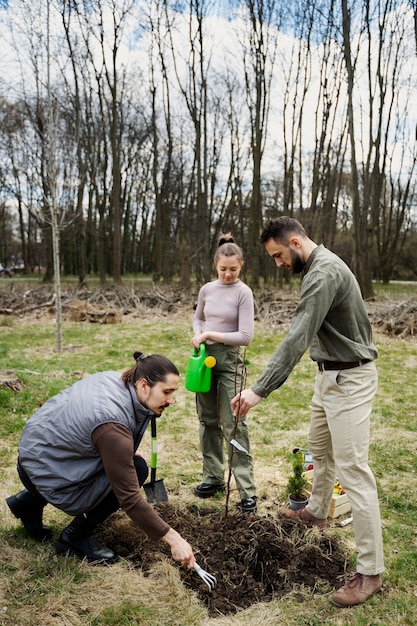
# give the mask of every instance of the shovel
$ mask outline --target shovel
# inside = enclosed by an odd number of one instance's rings
[[[168,495],[162,480],[156,480],[157,456],[156,419],[154,415],[151,419],[151,475],[150,482],[143,485],[148,503],[160,502],[164,502],[168,501]]]

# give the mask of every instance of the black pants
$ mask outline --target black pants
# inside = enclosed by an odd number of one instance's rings
[[[93,525],[97,525],[101,523],[110,515],[119,509],[120,505],[113,491],[113,489],[98,505],[89,510],[85,511],[84,516]],[[17,466],[18,473],[21,480],[26,489],[40,500],[44,506],[49,502],[39,493],[27,474],[18,461]],[[148,477],[148,467],[145,460],[141,457],[136,455],[133,457],[139,486],[142,486]]]

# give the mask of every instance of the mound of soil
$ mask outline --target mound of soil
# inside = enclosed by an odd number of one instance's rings
[[[308,527],[300,520],[282,520],[273,517],[239,513],[228,514],[226,518],[215,509],[194,507],[178,510],[170,503],[159,503],[154,506],[159,514],[193,546],[196,558],[201,566],[216,577],[217,583],[212,593],[196,573],[178,566],[183,583],[196,592],[201,601],[207,605],[210,616],[226,615],[260,602],[267,602],[289,593],[295,593],[302,602],[306,592],[329,592],[343,580],[347,567],[347,556],[340,541],[330,534],[315,527]],[[146,574],[159,558],[170,557],[170,551],[164,542],[152,542],[143,535],[124,513],[119,512],[113,515],[96,533],[96,538],[124,558],[131,561]]]

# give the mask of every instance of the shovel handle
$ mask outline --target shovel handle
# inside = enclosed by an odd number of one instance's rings
[[[151,460],[150,465],[151,469],[156,469],[157,465],[157,448],[156,425],[156,420],[155,416],[152,416],[151,421]]]
[[[156,469],[157,465],[157,451],[158,453],[157,446],[157,439],[155,438],[151,438],[151,460],[150,465],[151,469]]]
[[[155,502],[166,502],[168,499],[168,495],[161,480],[156,481],[157,455],[156,423],[156,418],[154,415],[151,419],[151,459],[150,463],[151,471],[150,482],[145,485],[144,486],[148,502],[152,503]]]

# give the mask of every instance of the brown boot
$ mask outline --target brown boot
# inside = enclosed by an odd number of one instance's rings
[[[306,508],[303,508],[295,511],[291,509],[282,507],[278,511],[279,515],[284,518],[289,519],[294,519],[298,518],[306,522],[308,522],[321,528],[325,528],[327,524],[326,519],[321,519],[317,518],[308,512]]]
[[[365,575],[358,573],[356,573],[351,580],[334,594],[332,598],[333,603],[340,607],[347,607],[356,605],[364,602],[381,589],[381,579],[380,575]]]

